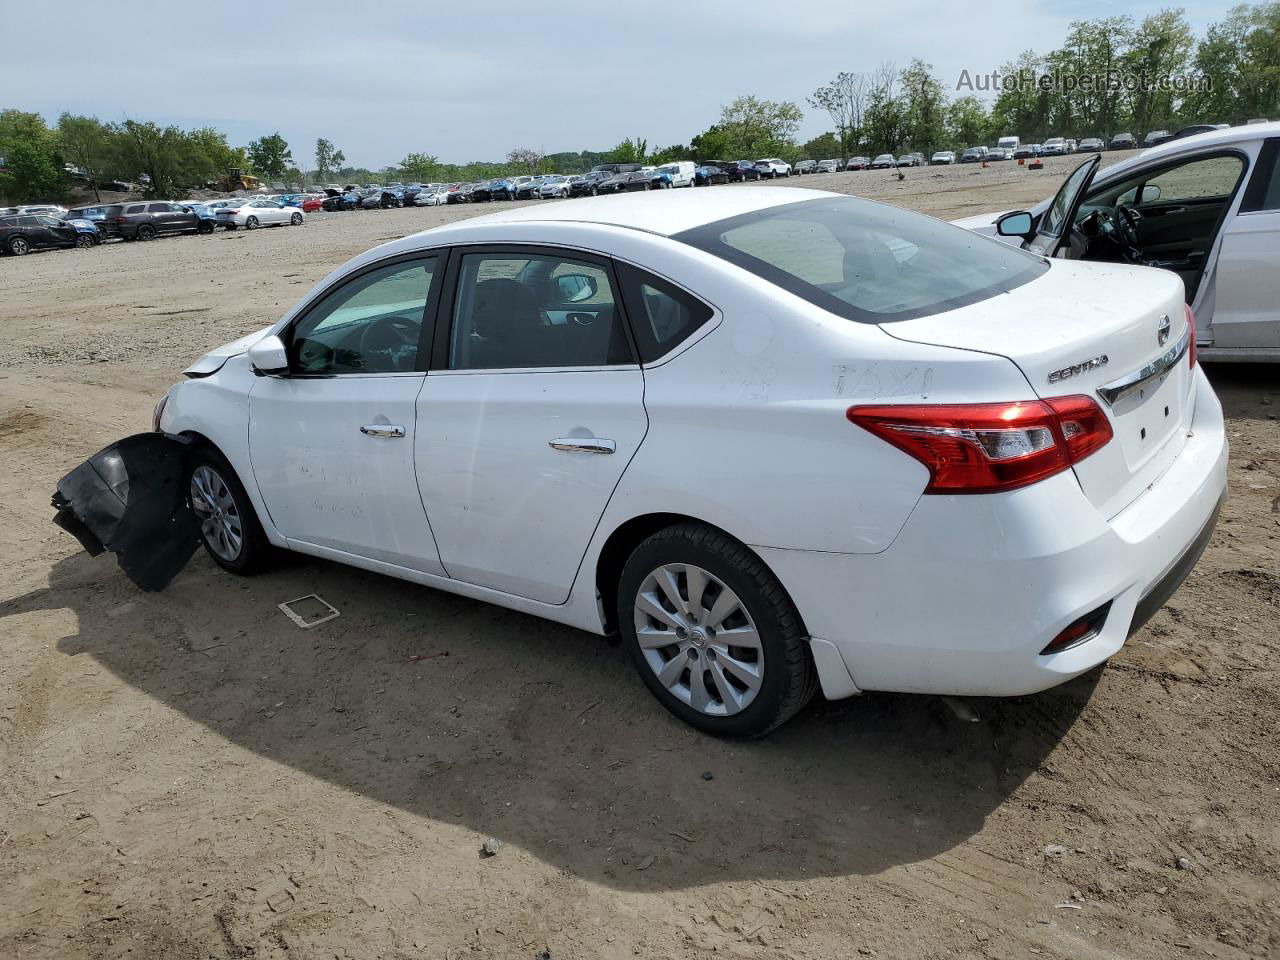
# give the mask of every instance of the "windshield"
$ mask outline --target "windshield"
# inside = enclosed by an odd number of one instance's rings
[[[1022,251],[926,216],[851,197],[817,199],[773,207],[698,227],[673,237],[739,266],[828,311],[858,322],[883,323],[934,314],[984,300],[1027,283],[1048,269],[1046,262]]]

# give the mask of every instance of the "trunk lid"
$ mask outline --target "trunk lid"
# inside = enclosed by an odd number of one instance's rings
[[[1042,399],[1081,394],[1095,400],[1106,414],[1114,432],[1112,441],[1073,468],[1085,494],[1108,520],[1138,498],[1170,466],[1182,449],[1191,417],[1192,373],[1186,353],[1189,325],[1185,311],[1183,283],[1175,274],[1148,268],[1054,260],[1044,276],[995,298],[942,314],[880,325],[889,335],[905,340],[1006,356],[1021,369],[1033,394]]]

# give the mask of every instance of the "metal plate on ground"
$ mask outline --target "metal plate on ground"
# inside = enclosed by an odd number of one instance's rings
[[[341,614],[338,610],[314,593],[278,605],[279,609],[300,628],[308,629],[336,618]]]

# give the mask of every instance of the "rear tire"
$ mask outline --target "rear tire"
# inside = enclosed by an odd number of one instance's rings
[[[29,253],[31,249],[31,243],[23,237],[16,236],[10,239],[8,246],[8,252],[15,256],[23,256]]]
[[[191,455],[186,474],[188,502],[200,526],[201,541],[210,557],[220,566],[232,573],[250,575],[260,571],[268,560],[272,549],[261,526],[251,501],[232,467],[218,451],[211,447],[203,447]]]
[[[137,229],[137,233],[136,238],[140,241],[144,242],[153,240],[157,236],[157,232],[154,226],[147,224],[142,224]]]
[[[719,531],[693,522],[662,529],[636,547],[622,570],[616,601],[617,620],[625,645],[645,685],[671,713],[705,733],[725,737],[760,737],[795,715],[817,691],[817,678],[799,613],[776,577],[748,547]]]
[[[259,226],[259,221],[257,217],[252,215],[247,218],[245,226],[246,230],[256,230]]]

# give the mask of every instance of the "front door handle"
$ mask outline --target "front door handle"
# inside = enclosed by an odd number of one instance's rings
[[[556,450],[570,452],[581,452],[597,454],[613,454],[617,448],[614,440],[594,437],[578,438],[559,438],[549,441],[549,446]]]
[[[387,438],[404,438],[406,435],[406,430],[404,426],[385,424],[369,424],[361,427],[360,430],[363,434],[374,437]]]

